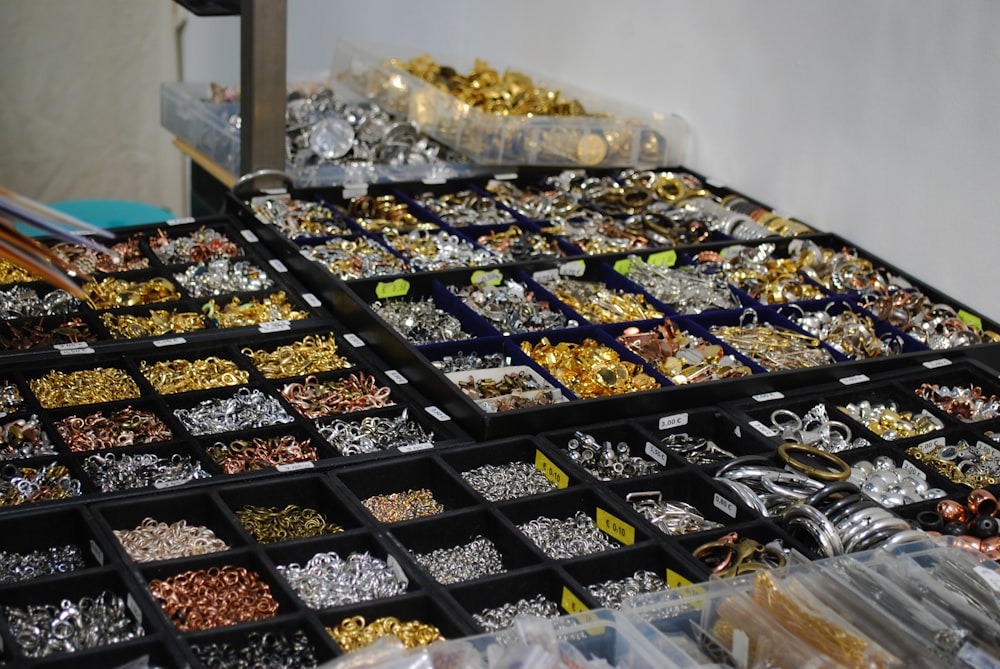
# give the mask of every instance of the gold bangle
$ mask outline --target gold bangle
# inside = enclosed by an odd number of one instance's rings
[[[851,468],[847,462],[835,455],[807,445],[793,442],[787,442],[778,447],[778,457],[789,466],[805,474],[811,478],[822,481],[838,481],[845,480],[850,476]],[[829,464],[833,468],[826,468],[814,467],[793,457],[796,453],[819,459]]]

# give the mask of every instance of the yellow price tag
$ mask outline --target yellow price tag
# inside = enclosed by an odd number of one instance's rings
[[[562,588],[561,606],[567,613],[574,614],[581,613],[589,610],[587,606],[573,593],[570,590],[566,585]]]
[[[381,299],[403,296],[408,294],[410,287],[410,283],[405,279],[399,278],[391,282],[381,282],[376,285],[375,290],[376,296]]]
[[[535,463],[535,467],[543,473],[549,481],[553,483],[557,488],[562,489],[566,488],[569,482],[568,475],[564,472],[539,450],[536,450]]]
[[[502,282],[503,276],[499,270],[493,270],[489,271],[477,270],[472,273],[470,278],[472,285],[498,285]]]
[[[630,273],[631,262],[629,258],[624,258],[616,261],[613,265],[613,269],[618,273],[626,276]]]
[[[675,265],[677,258],[677,253],[673,250],[668,250],[650,254],[647,259],[646,262],[651,265],[661,265],[671,267]]]
[[[980,318],[964,310],[959,309],[957,313],[958,318],[964,323],[976,329],[981,332],[983,328],[982,322]]]
[[[674,589],[692,585],[692,581],[682,576],[673,570],[668,568],[666,571],[666,582],[669,588]]]
[[[599,529],[620,542],[627,545],[631,545],[635,543],[635,528],[631,525],[625,522],[601,508],[597,506],[596,513],[596,524]]]

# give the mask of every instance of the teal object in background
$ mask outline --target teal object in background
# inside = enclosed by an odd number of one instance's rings
[[[143,203],[123,200],[110,200],[88,199],[86,200],[72,200],[50,203],[49,207],[99,227],[108,228],[164,222],[175,217],[169,209]]]

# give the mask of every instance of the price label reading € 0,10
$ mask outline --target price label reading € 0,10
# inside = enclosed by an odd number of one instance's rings
[[[617,517],[598,507],[596,510],[596,521],[597,527],[611,537],[626,545],[632,545],[635,541],[635,528]]]
[[[565,489],[568,485],[568,475],[546,457],[540,450],[536,450],[535,463],[535,467],[543,473],[549,481],[555,485],[558,489]]]

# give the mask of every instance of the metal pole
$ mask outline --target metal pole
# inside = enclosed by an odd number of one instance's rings
[[[287,43],[287,0],[242,0],[241,11],[241,174],[245,175],[261,169],[285,170],[285,118]],[[268,184],[264,181],[260,186],[266,188]]]

